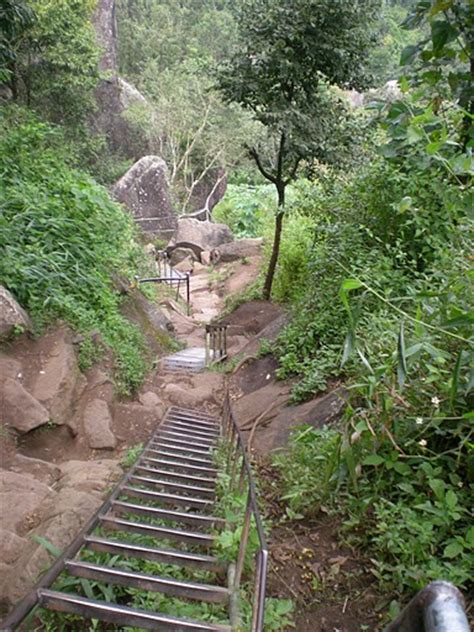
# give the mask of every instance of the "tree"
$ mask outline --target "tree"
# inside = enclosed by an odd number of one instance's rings
[[[432,102],[434,111],[440,111],[442,101],[457,102],[464,113],[462,125],[460,129],[460,141],[464,149],[474,146],[474,2],[470,0],[425,0],[416,3],[404,23],[405,28],[412,29],[424,26],[429,28],[428,35],[415,44],[406,47],[402,53],[401,64],[408,68],[411,84],[417,86],[423,85]]]
[[[264,138],[248,147],[248,152],[262,175],[276,186],[278,201],[273,249],[264,287],[264,298],[269,299],[278,258],[285,205],[285,188],[295,178],[302,166],[331,159],[331,136],[341,125],[341,100],[333,98],[330,85],[345,87],[362,87],[368,80],[364,67],[364,56],[375,35],[371,27],[376,18],[376,11],[380,4],[380,0],[363,0],[359,2],[335,2],[331,0],[243,0],[237,11],[239,41],[235,51],[217,70],[215,82],[227,101],[240,103],[263,126]]]
[[[35,20],[35,15],[31,8],[26,3],[19,0],[3,0],[0,10],[0,85],[7,82],[12,92],[13,98],[17,99],[17,72],[16,65],[18,54]]]

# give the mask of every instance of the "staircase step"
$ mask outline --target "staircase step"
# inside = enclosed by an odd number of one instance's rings
[[[129,480],[131,482],[152,487],[162,488],[184,493],[191,494],[194,499],[204,495],[210,501],[214,499],[215,495],[214,491],[208,488],[195,485],[188,485],[155,478],[133,475],[132,475]]]
[[[224,525],[226,520],[214,516],[197,514],[189,512],[182,512],[143,505],[121,501],[113,501],[112,506],[113,510],[120,513],[134,514],[172,522],[176,522],[198,526],[199,527],[210,528],[218,524]]]
[[[228,603],[230,592],[228,588],[188,581],[179,580],[107,566],[103,566],[86,562],[67,560],[64,568],[73,576],[149,591],[158,592],[176,597],[214,603]]]
[[[157,459],[152,457],[144,456],[141,461],[146,461],[151,463],[155,463],[163,467],[167,468],[184,470],[198,473],[216,475],[217,471],[215,468],[198,466],[187,463],[169,459]]]
[[[179,415],[167,414],[167,421],[174,422],[188,425],[189,427],[204,431],[215,432],[220,433],[220,424],[216,424],[204,422],[198,419],[194,419],[189,417]]]
[[[197,428],[192,425],[178,421],[166,420],[160,427],[161,429],[166,430],[171,430],[175,432],[181,432],[186,435],[195,436],[199,438],[217,440],[221,434],[217,431],[204,430],[201,428]]]
[[[102,601],[88,599],[78,595],[42,589],[38,592],[39,603],[42,607],[70,614],[75,614],[90,619],[97,619],[122,626],[139,628],[161,632],[231,632],[231,626],[221,625],[173,617],[159,613],[141,610]]]
[[[216,482],[216,479],[202,476],[195,476],[178,472],[171,471],[166,469],[155,468],[140,464],[137,464],[134,469],[138,471],[165,477],[187,483],[195,484],[199,486],[208,486],[208,491],[211,492],[215,486]]]
[[[101,518],[101,523],[104,527],[117,531],[121,531],[154,537],[158,539],[164,539],[208,548],[213,546],[215,542],[215,537],[209,534],[173,528],[169,527],[165,527],[123,519],[107,514]]]
[[[148,459],[148,454],[152,454],[153,456],[157,455],[162,458],[169,458],[176,462],[182,462],[188,464],[195,465],[203,467],[209,467],[213,462],[212,458],[199,458],[192,456],[180,455],[178,451],[171,451],[171,449],[164,449],[156,450],[152,448],[147,448],[143,454],[143,458]]]
[[[220,418],[207,412],[188,408],[175,406],[171,406],[169,410],[174,413],[175,412],[182,414],[189,415],[202,418],[208,420],[213,421],[217,423]]]
[[[189,434],[185,432],[177,432],[172,430],[168,430],[164,428],[164,429],[160,431],[157,437],[165,437],[174,441],[180,441],[191,442],[198,446],[209,446],[211,449],[217,445],[217,441],[209,438],[200,438]]]
[[[167,419],[174,419],[189,423],[190,424],[201,426],[208,429],[215,430],[215,429],[220,430],[220,422],[217,420],[208,419],[201,417],[195,415],[172,411],[167,414]]]
[[[161,446],[169,446],[177,449],[181,449],[187,452],[194,453],[197,455],[201,455],[206,456],[211,454],[215,450],[216,444],[204,445],[199,444],[192,440],[181,439],[177,439],[173,437],[164,436],[160,433],[157,437],[151,444],[152,447]]]
[[[148,451],[152,452],[156,451],[160,452],[163,450],[168,451],[172,451],[178,453],[188,454],[190,456],[195,456],[195,458],[202,459],[212,464],[213,460],[212,452],[208,450],[198,450],[194,448],[190,448],[183,446],[177,446],[169,443],[164,439],[155,441],[148,449]]]
[[[84,540],[87,548],[94,551],[148,560],[161,563],[202,570],[220,573],[225,572],[227,567],[226,563],[213,556],[185,552],[173,549],[162,549],[134,543],[113,540],[92,536],[86,536]]]
[[[157,492],[126,485],[122,489],[120,494],[129,497],[142,499],[174,506],[187,506],[205,510],[213,506],[213,501],[196,498],[189,496],[182,496],[173,494]]]

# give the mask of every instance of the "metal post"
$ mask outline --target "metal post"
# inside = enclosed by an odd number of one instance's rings
[[[186,294],[187,310],[187,314],[189,317],[190,313],[190,272],[186,273]]]
[[[469,632],[470,628],[464,608],[464,599],[458,588],[446,581],[434,581],[417,593],[395,621],[386,628],[384,632]]]
[[[205,362],[206,366],[209,366],[210,362],[210,333],[209,328],[207,325],[206,328],[205,349]]]
[[[240,542],[238,557],[235,570],[234,585],[234,590],[238,590],[240,586],[240,583],[245,561],[245,557],[247,549],[248,538],[250,530],[252,513],[251,500],[250,491],[247,498],[246,508],[243,527]]]
[[[262,632],[264,628],[265,600],[266,584],[266,571],[268,560],[268,551],[262,548],[257,557],[254,592],[254,600],[252,618],[251,632]]]

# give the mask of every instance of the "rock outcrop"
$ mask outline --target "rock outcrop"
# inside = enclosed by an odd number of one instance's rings
[[[235,261],[245,257],[252,257],[260,254],[263,242],[261,238],[252,239],[248,238],[246,239],[241,239],[228,243],[226,243],[217,248],[213,252],[215,262],[218,261],[225,263]]]
[[[54,489],[27,474],[20,474],[3,470],[0,474],[0,505],[2,509],[0,526],[0,601],[8,606],[19,600],[53,561],[50,553],[33,536],[40,536],[62,551],[77,534],[80,529],[98,508],[102,502],[102,498],[112,482],[118,479],[122,472],[116,460],[99,460],[97,461],[71,461],[59,466],[59,476]]]
[[[52,420],[56,425],[67,424],[71,421],[71,412],[78,391],[80,374],[73,345],[71,332],[64,327],[53,332],[48,336],[50,340],[49,354],[44,360],[43,366],[34,380],[32,394],[49,412]]]
[[[26,312],[19,304],[10,292],[4,287],[0,285],[0,339],[10,337],[18,328],[27,330],[31,329],[31,322]]]
[[[113,425],[113,420],[107,402],[99,399],[94,399],[86,406],[83,417],[84,429],[89,445],[93,449],[112,449],[116,447],[117,441],[111,429]]]
[[[215,223],[208,221],[202,221],[192,218],[181,217],[178,221],[176,230],[168,245],[167,250],[171,257],[176,249],[185,249],[188,251],[192,251],[196,260],[200,261],[202,251],[210,251],[226,243],[232,242],[234,240],[232,233],[227,225]]]
[[[98,107],[93,122],[93,127],[99,132],[105,134],[108,145],[112,151],[120,154],[128,158],[135,158],[147,151],[147,143],[141,134],[136,131],[123,115],[127,108],[138,101],[147,102],[141,93],[119,77],[117,70],[117,43],[116,4],[115,0],[98,0],[93,20],[96,31],[97,41],[103,51],[99,66],[104,77],[97,88],[95,94]]]
[[[50,414],[46,408],[26,390],[19,381],[7,377],[6,379],[1,381],[0,386],[2,402],[2,420],[5,424],[21,433],[29,432],[33,429],[45,424],[50,420]]]
[[[149,155],[142,158],[134,164],[114,186],[112,192],[115,199],[125,205],[133,215],[134,219],[143,231],[148,234],[169,238],[177,226],[177,219],[173,212],[168,182],[168,175],[166,163],[159,156]]]

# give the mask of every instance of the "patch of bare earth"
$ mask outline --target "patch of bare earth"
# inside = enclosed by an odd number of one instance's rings
[[[267,459],[259,459],[257,466],[268,520],[275,525],[269,537],[270,556],[269,560],[268,597],[291,598],[295,606],[294,614],[295,630],[299,632],[359,632],[363,630],[378,631],[381,615],[377,614],[377,608],[382,596],[377,594],[374,579],[368,571],[371,563],[357,551],[341,543],[339,520],[320,511],[313,519],[297,520],[288,520],[285,511],[286,502],[281,500],[281,486],[278,473],[269,463]]]

